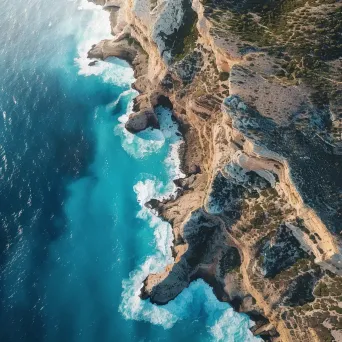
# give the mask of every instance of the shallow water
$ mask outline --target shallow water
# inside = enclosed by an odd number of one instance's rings
[[[173,191],[172,179],[179,176],[177,150],[180,140],[176,134],[177,130],[168,112],[161,108],[159,113],[162,120],[162,131],[146,132],[134,137],[123,128],[135,92],[129,88],[133,80],[133,72],[126,63],[115,59],[89,67],[86,54],[91,45],[110,35],[108,13],[84,0],[20,0],[16,1],[4,0],[0,4],[2,16],[0,23],[0,178],[0,296],[1,300],[0,323],[0,341],[166,341],[177,340],[206,341],[252,341],[247,317],[234,313],[228,304],[218,302],[209,287],[200,280],[194,283],[172,302],[161,308],[139,299],[140,284],[150,271],[156,271],[172,260],[170,248],[172,237],[170,226],[151,214],[143,205],[149,198],[166,195]]]

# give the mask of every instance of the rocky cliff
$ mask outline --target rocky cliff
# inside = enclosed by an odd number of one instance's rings
[[[141,296],[161,305],[173,299],[195,279],[202,278],[212,286],[219,300],[229,301],[237,311],[246,312],[257,323],[253,331],[268,341],[342,341],[342,335],[342,126],[342,4],[334,0],[272,0],[254,1],[223,0],[93,0],[111,12],[113,39],[101,42],[89,52],[89,58],[103,58],[115,56],[128,60],[134,68],[136,77],[134,88],[140,92],[134,103],[135,113],[128,124],[132,133],[150,126],[159,127],[152,110],[160,105],[171,108],[185,138],[180,152],[185,179],[174,180],[179,189],[177,197],[162,202],[154,200],[146,204],[173,225],[174,238],[174,262],[160,274],[151,274],[144,282]]]

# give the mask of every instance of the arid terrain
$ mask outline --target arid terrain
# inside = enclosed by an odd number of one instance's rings
[[[202,278],[212,286],[217,297],[232,304],[235,310],[247,313],[256,323],[252,331],[267,341],[342,341],[342,53],[342,2],[333,0],[244,0],[93,0],[111,12],[113,39],[100,42],[89,51],[89,58],[120,57],[130,62],[134,69],[136,81],[133,86],[139,93],[134,104],[134,113],[126,125],[131,132],[138,132],[148,127],[158,128],[158,119],[155,108],[161,105],[172,109],[185,141],[179,151],[185,178],[175,180],[178,190],[177,196],[163,201],[153,200],[145,204],[172,225],[174,237],[174,262],[160,274],[152,274],[145,280],[141,296],[161,305],[172,300],[195,279]]]

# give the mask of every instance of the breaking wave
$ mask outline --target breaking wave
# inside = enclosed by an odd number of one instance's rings
[[[203,311],[205,312],[207,329],[213,341],[242,342],[261,341],[253,335],[249,329],[253,324],[246,315],[242,315],[234,311],[229,304],[218,301],[213,292],[211,287],[202,280],[198,280],[190,284],[189,288],[183,290],[181,294],[171,301],[167,305],[159,306],[153,304],[148,300],[141,300],[140,295],[144,280],[149,274],[161,272],[165,266],[173,262],[171,251],[173,236],[171,225],[155,215],[149,209],[145,207],[145,203],[154,198],[160,199],[172,196],[176,189],[173,180],[184,176],[180,169],[180,162],[178,150],[182,141],[179,135],[177,124],[173,121],[171,111],[160,107],[158,112],[161,128],[160,130],[150,130],[143,138],[131,134],[124,129],[123,121],[127,119],[127,114],[122,117],[122,123],[116,127],[116,133],[121,136],[124,149],[135,158],[142,158],[160,149],[166,144],[168,149],[167,156],[164,161],[164,166],[168,171],[168,179],[164,184],[154,176],[146,176],[135,185],[134,189],[141,209],[137,214],[138,218],[145,220],[154,231],[154,254],[148,256],[141,266],[130,274],[129,279],[123,281],[123,289],[122,300],[119,310],[126,319],[142,320],[153,324],[160,325],[166,329],[172,328],[179,320],[197,320]],[[150,135],[153,137],[157,135],[160,139],[147,140]]]
[[[108,11],[104,11],[102,7],[86,0],[82,0],[78,8],[81,11],[91,11],[92,16],[85,28],[83,27],[77,32],[79,44],[77,48],[78,56],[75,60],[79,68],[79,75],[90,76],[92,75],[101,77],[105,82],[115,83],[115,85],[124,86],[129,85],[134,81],[133,70],[127,67],[129,65],[124,61],[113,57],[106,60],[107,61],[96,60],[94,65],[90,65],[90,61],[87,56],[89,51],[93,45],[99,43],[101,40],[113,38],[110,34],[111,30],[110,23],[110,14]]]
[[[131,89],[124,92],[108,106],[114,110],[122,101],[126,107],[119,111],[126,113],[118,118],[119,123],[113,128],[116,136],[120,137],[122,148],[132,157],[138,159],[144,159],[155,153],[165,152],[164,166],[168,174],[168,179],[163,181],[158,179],[156,175],[141,175],[141,179],[137,182],[133,189],[136,195],[140,208],[136,215],[153,229],[154,240],[152,244],[152,253],[146,256],[145,261],[129,275],[129,278],[123,281],[122,299],[119,310],[126,319],[145,321],[169,329],[182,320],[197,320],[204,311],[206,327],[213,341],[240,342],[260,341],[248,329],[253,324],[247,316],[236,313],[229,305],[218,301],[209,285],[202,280],[195,281],[176,298],[163,306],[154,305],[148,300],[140,300],[140,294],[143,282],[149,274],[162,271],[165,266],[173,262],[171,248],[173,241],[172,227],[145,207],[145,203],[154,198],[162,199],[171,196],[176,190],[173,180],[184,176],[180,169],[180,161],[178,151],[179,147],[182,143],[178,129],[178,125],[173,121],[171,111],[161,107],[157,109],[157,114],[160,121],[160,130],[150,129],[135,135],[128,132],[124,127],[132,110],[134,97],[138,94],[135,90]],[[93,11],[93,16],[87,27],[79,32],[78,56],[75,61],[79,68],[79,74],[86,76],[99,76],[106,82],[121,86],[129,85],[134,81],[133,70],[127,67],[126,63],[115,58],[104,61],[97,61],[95,65],[90,66],[87,54],[92,45],[104,39],[110,38],[109,12],[103,11],[101,6],[82,0],[79,11]]]

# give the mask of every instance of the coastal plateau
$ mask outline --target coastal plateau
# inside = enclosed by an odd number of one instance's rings
[[[95,60],[114,56],[127,60],[133,67],[136,80],[133,86],[139,93],[134,102],[134,111],[125,127],[135,134],[148,127],[159,128],[159,123],[155,109],[160,105],[171,109],[182,133],[184,142],[179,151],[185,178],[173,180],[178,188],[177,194],[166,200],[152,200],[145,205],[172,225],[174,238],[172,250],[175,261],[159,274],[150,274],[142,285],[141,297],[161,306],[173,299],[195,279],[202,278],[213,287],[217,297],[232,304],[235,310],[246,313],[257,323],[252,329],[254,333],[269,341],[342,341],[342,39],[342,3],[334,0],[275,0],[253,1],[223,0],[92,0],[110,12],[113,39],[98,42],[89,52],[89,58]]]

